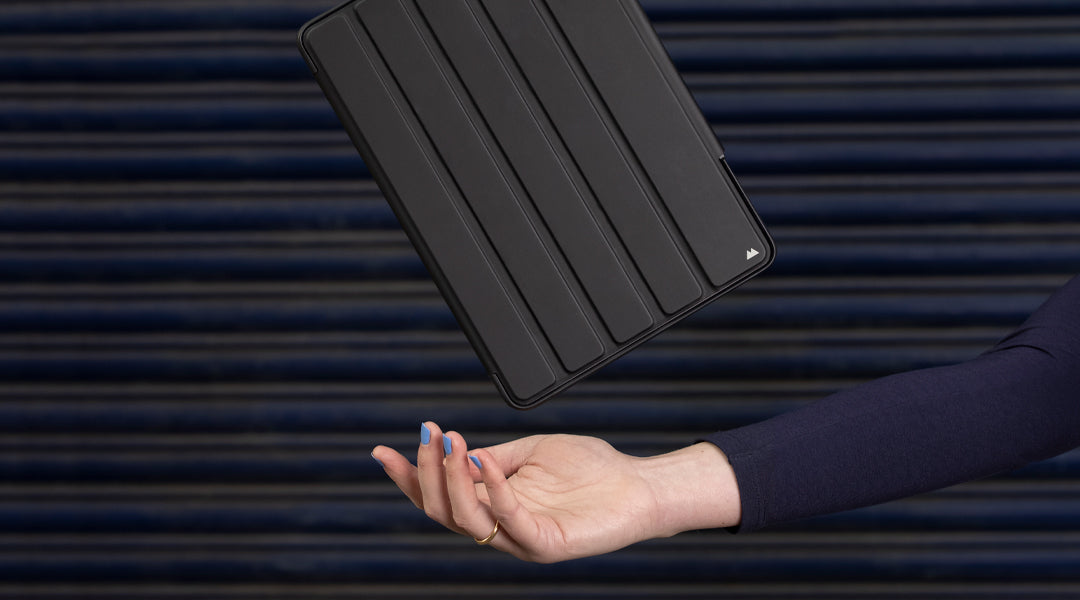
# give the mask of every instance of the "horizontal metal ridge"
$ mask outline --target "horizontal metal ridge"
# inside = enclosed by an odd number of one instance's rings
[[[1036,122],[1054,119],[1075,121],[1078,116],[1076,100],[1080,93],[1061,82],[1036,85],[989,81],[956,85],[930,79],[918,86],[903,80],[888,85],[868,86],[854,82],[844,85],[820,86],[793,76],[782,84],[791,91],[778,95],[775,90],[743,84],[721,88],[717,85],[692,89],[704,114],[715,124],[834,122],[955,121],[959,122],[999,120]],[[60,89],[43,98],[11,98],[0,117],[0,123],[13,129],[40,131],[139,131],[151,126],[164,131],[331,131],[335,144],[344,145],[333,114],[318,98],[271,94],[251,99],[215,96],[143,98],[64,98]],[[301,135],[281,133],[281,140],[302,141]],[[68,117],[61,122],[50,118],[57,111],[64,111]],[[945,95],[942,85],[951,92]]]
[[[149,253],[127,250],[7,252],[0,262],[0,279],[24,284],[66,281],[85,283],[94,281],[124,283],[143,281],[182,281],[195,279],[206,282],[264,281],[274,279],[299,282],[337,280],[404,280],[425,278],[427,274],[414,252],[406,247],[359,253],[359,245],[325,248],[226,248],[176,249],[166,253]],[[775,238],[787,248],[770,271],[777,276],[835,275],[864,276],[897,275],[1019,275],[1036,274],[1061,277],[1074,272],[1080,261],[1080,240],[1060,239],[1052,243],[1034,238],[1014,240],[1007,246],[992,243],[997,238],[990,236],[984,240],[956,241],[941,237],[929,244],[926,237],[900,241],[846,242],[841,240],[787,241],[779,234]]]
[[[264,0],[258,3],[247,0],[230,0],[211,3],[198,0],[175,0],[152,5],[130,0],[92,8],[76,2],[58,3],[67,10],[50,10],[39,3],[22,0],[5,4],[0,14],[9,31],[31,32],[130,31],[151,31],[177,29],[229,29],[239,21],[259,28],[294,29],[314,15],[335,5],[334,0]],[[837,16],[882,18],[911,17],[956,17],[988,15],[1010,17],[1029,15],[1077,15],[1080,11],[1072,3],[1060,0],[1034,0],[1027,2],[1012,0],[989,0],[980,2],[977,9],[962,0],[917,0],[900,4],[886,1],[816,0],[793,4],[779,0],[742,0],[730,2],[715,0],[643,0],[642,5],[651,18],[662,21],[677,19],[829,19]]]
[[[107,437],[117,433],[71,436],[56,444],[57,435],[34,435],[24,442],[17,436],[0,446],[8,453],[17,453],[0,464],[0,473],[10,486],[0,497],[0,501],[14,505],[23,502],[30,511],[32,503],[45,500],[68,503],[67,508],[89,499],[72,485],[143,484],[168,490],[167,485],[351,484],[371,478],[381,481],[381,469],[368,455],[377,443],[392,445],[414,456],[415,438],[353,420],[356,432],[348,434],[330,430],[307,434],[258,435],[244,432],[239,421],[234,432],[199,435],[158,434],[159,440],[140,439],[138,433],[122,429],[126,441],[110,443]],[[940,492],[925,510],[901,509],[915,522],[926,516],[957,527],[984,512],[1017,514],[1009,528],[1050,527],[1051,517],[1035,522],[1027,507],[1054,505],[1055,514],[1073,519],[1080,493],[1074,482],[1080,474],[1080,454],[1074,452],[1024,468],[1004,480],[1014,484],[1010,487],[978,486]],[[150,502],[168,505],[201,500],[256,504],[280,502],[284,497],[313,502],[336,498],[342,501],[397,500],[388,482],[379,493],[325,494],[316,487],[305,492],[298,489],[281,496],[254,488],[247,495],[203,488],[197,499],[182,494],[149,496],[118,493],[95,498],[107,504]],[[691,443],[736,416],[733,411],[705,426],[689,422],[665,422],[668,437],[641,439],[641,434],[603,434],[613,445],[636,455],[658,453]],[[496,435],[466,431],[468,442],[482,448],[514,437],[544,432],[531,427]],[[854,514],[820,519],[827,526],[861,518]],[[869,519],[893,514],[893,508],[874,508],[861,515]],[[626,418],[628,426],[644,431],[639,419]],[[1074,527],[1062,519],[1062,529]],[[708,417],[706,411],[690,413]],[[33,486],[23,493],[22,485]],[[1062,486],[1047,486],[1058,481]]]
[[[1028,561],[1017,561],[1014,554],[995,547],[890,549],[869,551],[864,547],[836,550],[825,548],[806,554],[756,552],[724,547],[680,549],[669,544],[652,543],[633,550],[581,561],[543,567],[503,558],[488,562],[519,585],[550,582],[554,577],[564,584],[689,583],[855,582],[877,583],[906,581],[933,567],[933,576],[923,579],[936,582],[994,581],[984,576],[988,568],[1018,584],[1075,583],[1075,575],[1068,570],[1076,550],[1056,544],[1027,550]],[[205,548],[199,553],[212,560],[202,560],[190,552],[114,552],[106,562],[84,553],[55,552],[45,556],[0,555],[0,571],[9,582],[46,582],[65,573],[93,583],[123,582],[222,583],[300,583],[314,576],[326,583],[414,583],[420,581],[440,581],[446,584],[474,583],[475,549],[456,553],[444,548],[440,559],[404,567],[414,549],[374,549],[364,552],[327,552],[270,548],[228,553]]]
[[[120,198],[108,200],[39,198],[37,194],[14,192],[0,200],[0,236],[5,232],[130,233],[162,232],[174,235],[183,231],[232,232],[241,240],[245,232],[260,231],[278,232],[282,237],[302,232],[336,232],[338,238],[349,236],[363,240],[370,230],[398,230],[399,224],[381,196],[368,199],[361,193],[350,199],[317,193],[291,198],[251,193],[232,198]],[[965,224],[1025,223],[1030,231],[1037,233],[1043,223],[1050,232],[1055,224],[1064,229],[1080,219],[1080,210],[1070,189],[1021,190],[1016,182],[1016,189],[1000,189],[920,190],[887,185],[849,189],[789,191],[756,191],[751,188],[759,212],[782,231],[782,226],[815,224],[833,233],[857,231],[851,225],[935,223],[940,225]]]
[[[728,65],[737,64],[741,71],[791,69],[801,66],[819,69],[955,69],[1046,68],[1073,67],[1080,45],[1060,20],[1052,21],[1054,29],[1018,27],[1006,16],[995,30],[982,26],[965,28],[961,20],[949,32],[922,27],[916,34],[909,30],[880,31],[881,27],[863,25],[844,31],[820,32],[820,27],[769,27],[754,35],[745,29],[742,35],[732,36],[721,28],[697,29],[691,39],[682,31],[663,40],[676,65],[685,71],[722,70]],[[0,56],[0,79],[43,82],[52,80],[134,82],[138,81],[257,80],[286,81],[306,77],[303,62],[291,48],[292,32],[304,22],[302,17],[273,33],[253,35],[249,26],[208,38],[199,32],[145,37],[145,33],[131,35],[65,36],[58,39],[45,36],[5,38],[4,44],[23,51]],[[155,48],[158,52],[132,55],[127,47],[140,45]],[[158,28],[167,32],[183,23],[183,18],[173,18],[173,27]],[[909,43],[913,34],[921,43]],[[678,30],[660,28],[672,35]]]
[[[552,600],[568,598],[583,600],[634,600],[660,597],[666,600],[691,600],[712,599],[720,596],[732,600],[760,600],[780,598],[803,600],[884,600],[929,597],[962,600],[1014,600],[1021,597],[1036,600],[1070,600],[1080,593],[1080,586],[1069,583],[950,583],[946,582],[824,583],[809,586],[804,583],[690,583],[668,582],[662,584],[562,583],[533,582],[526,588],[511,584],[486,585],[474,583],[451,584],[440,582],[388,584],[371,583],[351,584],[310,583],[304,584],[142,584],[83,584],[76,586],[0,585],[0,598],[54,600],[76,597],[82,600],[109,600],[135,598],[142,600],[189,600],[209,596],[233,600],[260,600],[270,596],[284,600],[343,600],[361,597],[367,600],[427,599],[436,596],[449,599],[503,599],[511,596],[527,600]]]

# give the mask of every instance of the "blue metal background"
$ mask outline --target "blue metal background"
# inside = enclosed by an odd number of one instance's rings
[[[644,5],[728,150],[730,163],[776,238],[781,252],[775,268],[554,402],[524,415],[504,408],[294,48],[294,31],[334,0],[35,1],[0,2],[0,598],[772,598],[1080,598],[1080,454],[1075,452],[1004,476],[886,505],[794,524],[745,538],[705,531],[647,543],[607,556],[556,566],[522,564],[440,531],[393,489],[368,454],[374,443],[413,448],[420,419],[434,419],[482,445],[536,432],[594,432],[633,454],[669,450],[710,431],[755,422],[877,375],[971,358],[1020,321],[1080,265],[1080,3],[1054,0],[647,0]]]

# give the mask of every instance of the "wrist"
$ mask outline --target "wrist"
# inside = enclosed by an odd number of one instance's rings
[[[729,527],[737,525],[741,519],[741,502],[735,474],[725,454],[714,444],[703,442],[673,452],[645,459],[642,463],[642,474],[651,486],[655,500],[652,519],[656,537],[665,537],[690,530]]]

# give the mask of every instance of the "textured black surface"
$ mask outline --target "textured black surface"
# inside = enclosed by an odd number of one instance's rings
[[[308,23],[299,34],[300,49],[408,234],[507,402],[518,408],[533,408],[765,269],[774,257],[773,245],[723,161],[723,152],[635,0],[599,0],[581,2],[380,0],[348,3]]]
[[[716,532],[683,535],[581,563],[541,567],[517,563],[431,526],[388,483],[367,453],[377,442],[411,448],[421,419],[434,419],[480,445],[536,432],[596,433],[637,454],[671,449],[711,430],[759,420],[877,375],[972,357],[1014,326],[1080,267],[1079,6],[1050,0],[961,2],[690,0],[644,4],[725,146],[731,164],[783,251],[771,270],[549,404],[522,415],[503,406],[294,48],[296,28],[333,2],[123,0],[111,2],[7,2],[0,4],[0,573],[2,598],[837,598],[1073,598],[1080,595],[1080,455],[1073,453],[998,478],[743,538]]]

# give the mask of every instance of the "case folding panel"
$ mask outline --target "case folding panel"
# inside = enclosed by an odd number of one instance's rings
[[[301,50],[388,200],[506,401],[519,409],[537,405],[767,267],[775,256],[772,242],[727,167],[722,150],[635,0],[354,0],[310,22],[300,33]]]

